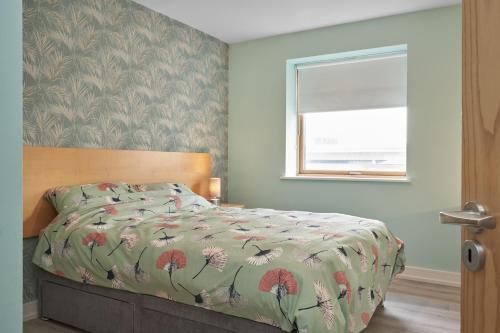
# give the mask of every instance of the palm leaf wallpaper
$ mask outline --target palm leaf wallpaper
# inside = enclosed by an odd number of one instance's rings
[[[227,174],[227,103],[228,45],[195,29],[127,0],[23,0],[24,112],[24,144],[30,145],[171,151],[209,152],[213,159],[213,175],[223,178],[223,193],[226,194]],[[24,240],[24,302],[36,299],[35,287],[31,261],[35,240]]]

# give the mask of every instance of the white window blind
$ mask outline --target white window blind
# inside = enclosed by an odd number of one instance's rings
[[[299,114],[309,113],[340,111],[406,107],[407,103],[407,54],[397,54],[395,55],[383,56],[343,61],[308,64],[297,67],[297,94],[298,110]]]

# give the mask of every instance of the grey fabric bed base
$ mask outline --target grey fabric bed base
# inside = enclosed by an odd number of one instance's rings
[[[272,326],[168,300],[162,298],[78,283],[38,269],[39,283],[39,304],[41,316],[50,319],[93,333],[155,333],[159,332],[172,333],[284,333],[284,331]]]

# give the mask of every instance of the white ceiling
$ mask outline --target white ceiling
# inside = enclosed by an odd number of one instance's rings
[[[345,23],[446,6],[460,3],[462,0],[133,0],[136,2],[161,13],[198,29],[228,43],[235,43],[265,37]]]

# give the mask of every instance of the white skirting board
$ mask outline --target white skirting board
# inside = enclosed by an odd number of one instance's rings
[[[398,279],[427,283],[437,285],[441,285],[455,287],[459,288],[461,283],[460,278],[460,273],[443,271],[433,270],[425,268],[407,266],[404,272],[397,276]],[[38,308],[38,301],[31,301],[33,302],[24,303],[23,308],[23,320],[26,321],[34,319],[39,317]]]
[[[38,301],[31,301],[33,302],[24,303],[23,306],[23,321],[27,321],[38,318],[39,316],[38,305]]]
[[[407,266],[404,272],[400,274],[397,278],[405,280],[412,281],[427,283],[437,285],[441,285],[455,287],[460,288],[461,284],[461,274],[457,272],[453,272],[434,270],[425,268],[417,267]]]

